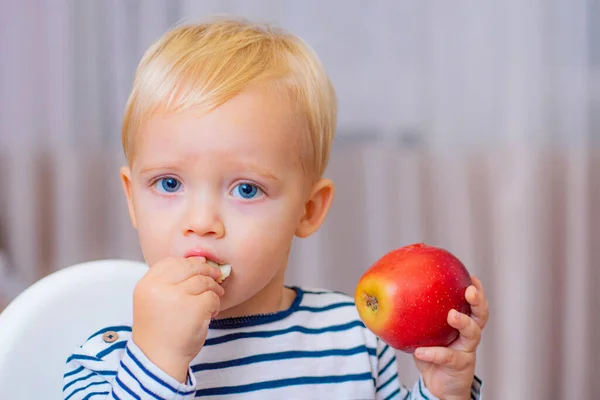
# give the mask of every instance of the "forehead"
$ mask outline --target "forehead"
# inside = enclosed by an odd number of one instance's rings
[[[301,158],[303,140],[309,136],[306,121],[288,98],[271,89],[258,87],[242,92],[206,115],[199,116],[192,111],[168,114],[155,114],[143,125],[135,139],[135,158],[143,162],[174,162],[173,157],[182,162],[188,158],[195,159],[200,155],[212,155],[216,157],[235,157],[270,164],[277,168],[284,164],[298,164]]]

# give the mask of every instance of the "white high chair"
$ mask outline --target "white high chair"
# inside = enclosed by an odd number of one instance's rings
[[[62,399],[63,376],[66,358],[92,334],[106,326],[117,325],[130,325],[132,321],[132,295],[135,285],[148,269],[144,263],[124,260],[103,260],[74,265],[54,273],[35,283],[14,299],[0,315],[0,398],[14,400]]]

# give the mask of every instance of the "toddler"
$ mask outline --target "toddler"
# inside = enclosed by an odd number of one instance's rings
[[[300,39],[284,31],[236,19],[221,18],[200,24],[181,25],[169,31],[146,51],[138,67],[124,117],[122,140],[127,163],[120,172],[132,222],[137,230],[143,255],[150,268],[134,289],[132,321],[126,325],[111,326],[94,333],[67,359],[63,393],[65,399],[181,399],[204,398],[233,399],[479,399],[481,382],[474,375],[476,349],[489,312],[481,283],[475,278],[465,293],[473,314],[449,313],[448,322],[460,331],[460,336],[449,348],[421,348],[414,353],[421,376],[410,390],[399,382],[394,351],[363,326],[351,297],[338,292],[286,286],[283,281],[293,237],[306,238],[318,229],[328,213],[334,194],[334,184],[324,177],[336,124],[337,105],[334,90],[315,53]]]

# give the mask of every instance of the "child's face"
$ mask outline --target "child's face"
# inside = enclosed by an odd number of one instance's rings
[[[187,111],[176,115],[157,115],[147,122],[136,138],[134,160],[131,169],[123,168],[123,179],[134,224],[137,228],[144,257],[150,266],[167,257],[183,257],[191,251],[207,252],[207,259],[233,266],[231,275],[223,284],[226,294],[222,301],[222,310],[236,306],[254,296],[273,280],[282,283],[292,239],[304,214],[306,201],[310,195],[311,186],[303,171],[299,149],[300,138],[305,134],[305,123],[281,97],[268,90],[256,88],[242,93],[203,117],[197,117]]]

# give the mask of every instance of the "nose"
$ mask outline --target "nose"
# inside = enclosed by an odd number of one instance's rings
[[[212,236],[216,238],[222,238],[225,234],[225,228],[222,220],[218,202],[205,197],[193,200],[189,202],[188,207],[183,226],[184,226],[184,235]]]

